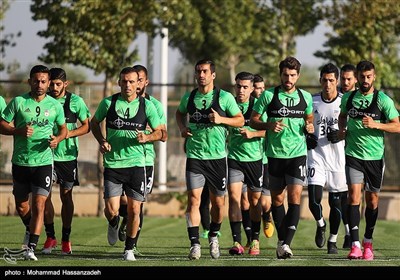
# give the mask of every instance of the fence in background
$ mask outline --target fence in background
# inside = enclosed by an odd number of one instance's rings
[[[167,157],[167,190],[185,190],[185,164],[186,158],[183,149],[183,140],[180,136],[179,130],[175,122],[175,113],[180,99],[184,92],[191,90],[195,86],[186,84],[185,85],[172,84],[168,85],[168,109],[167,116],[168,126]],[[98,182],[98,145],[93,135],[90,133],[79,138],[80,146],[79,159],[79,178],[82,187],[89,186],[97,186]],[[386,145],[386,166],[384,182],[386,190],[400,190],[400,134],[387,134]],[[93,115],[99,103],[103,97],[103,83],[85,83],[83,84],[73,84],[69,85],[68,90],[81,96],[85,101]],[[5,185],[12,184],[11,169],[12,139],[10,136],[0,135],[0,184]],[[30,91],[27,83],[7,81],[0,81],[0,92],[8,103],[12,95],[19,95],[20,93]],[[160,99],[160,85],[155,84],[151,84],[148,89],[151,94],[158,99]],[[313,93],[320,91],[319,87],[305,87],[299,86]],[[119,88],[116,84],[113,92],[118,92]],[[155,186],[158,185],[156,173],[155,178]],[[158,144],[156,144],[156,150],[158,150]],[[229,90],[229,86],[224,88]],[[156,167],[155,172],[159,171]]]

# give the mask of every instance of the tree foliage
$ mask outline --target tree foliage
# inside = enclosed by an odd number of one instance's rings
[[[399,44],[400,22],[400,7],[396,0],[345,0],[341,1],[315,0],[234,0],[230,1],[214,0],[154,0],[140,1],[130,0],[122,1],[62,0],[34,0],[31,5],[34,20],[46,20],[48,24],[47,29],[40,31],[37,35],[49,39],[44,48],[45,52],[38,58],[47,63],[80,65],[94,70],[95,74],[106,73],[106,81],[117,74],[124,65],[131,65],[138,60],[138,51],[133,44],[138,32],[145,32],[150,36],[155,37],[161,33],[161,27],[167,27],[169,31],[169,46],[179,49],[185,61],[192,67],[197,60],[206,57],[213,59],[219,67],[228,69],[230,78],[226,78],[224,74],[225,83],[233,81],[236,70],[245,67],[249,71],[259,71],[270,82],[276,83],[279,79],[278,66],[280,60],[290,55],[296,55],[296,37],[306,35],[314,30],[323,18],[335,31],[327,34],[328,40],[324,45],[328,50],[315,52],[315,56],[334,62],[339,65],[350,62],[355,64],[362,59],[373,60],[378,70],[378,84],[385,86],[398,86],[400,82]],[[0,16],[4,16],[4,12],[8,6],[8,0],[4,0],[5,5]],[[2,42],[2,55],[6,45]]]
[[[3,58],[6,56],[6,48],[8,47],[12,47],[16,46],[15,38],[20,37],[22,33],[20,31],[15,34],[11,33],[7,34],[4,34],[4,30],[5,26],[4,27],[3,22],[5,15],[6,11],[9,9],[10,5],[8,0],[2,0],[1,2],[0,15],[0,35],[1,33],[0,42],[0,57]],[[9,65],[5,65],[5,64],[2,59],[1,61],[0,59],[0,71],[2,71],[7,67],[8,72],[10,72],[18,68],[19,64],[16,62],[12,63]]]
[[[304,35],[314,30],[322,16],[320,5],[324,0],[301,0],[297,1],[281,0],[249,0],[241,1],[237,0],[229,1],[201,0],[185,0],[183,1],[164,1],[166,12],[161,20],[170,29],[170,45],[179,49],[187,61],[193,63],[199,59],[205,57],[213,59],[216,63],[229,71],[231,82],[234,82],[237,67],[242,63],[255,62],[263,67],[263,73],[270,78],[279,76],[276,70],[280,60],[289,55],[295,55],[295,37]],[[167,20],[173,18],[172,22]]]
[[[333,32],[326,34],[328,40],[322,45],[328,49],[324,51],[318,51],[313,55],[327,60],[335,62],[339,67],[346,63],[351,63],[356,64],[362,60],[369,60],[373,62],[377,70],[377,75],[376,86],[400,86],[400,61],[399,57],[400,51],[400,41],[399,37],[400,31],[400,6],[397,0],[377,0],[373,1],[365,0],[353,0],[351,1],[333,1],[331,6],[326,7],[325,15],[328,25],[332,27]]]
[[[261,74],[268,80],[272,80],[279,81],[279,72],[278,68],[279,62],[286,57],[295,55],[296,49],[296,37],[306,35],[314,30],[322,18],[322,4],[325,0],[299,0],[295,1],[287,0],[259,0],[257,9],[255,13],[255,21],[253,37],[256,47],[253,51],[256,62],[261,65]]]
[[[233,82],[235,75],[235,68],[242,60],[251,60],[252,47],[253,27],[254,19],[253,14],[256,7],[254,0],[214,1],[216,0],[187,0],[183,1],[165,1],[163,7],[165,10],[165,14],[160,14],[163,25],[169,28],[170,34],[170,45],[179,49],[182,54],[188,62],[193,63],[203,58],[210,58],[218,65],[229,70],[231,82]]]
[[[132,49],[131,46],[137,35],[138,30],[145,28],[145,24],[141,21],[139,16],[141,11],[133,1],[101,1],[83,0],[79,1],[69,0],[35,0],[31,6],[34,20],[48,20],[48,29],[38,32],[39,36],[49,39],[44,47],[48,52],[40,56],[41,60],[47,63],[68,63],[76,65],[81,65],[93,70],[97,74],[105,73],[107,79],[115,76],[124,66],[133,64],[138,58],[137,49]]]

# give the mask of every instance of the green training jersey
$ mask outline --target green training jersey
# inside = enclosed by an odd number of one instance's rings
[[[1,95],[0,97],[0,118],[2,114],[2,113],[6,106],[6,104],[5,100]]]
[[[149,99],[154,105],[158,114],[160,121],[160,125],[166,125],[166,117],[164,113],[163,106],[161,102],[152,96],[147,95]],[[156,155],[154,147],[154,142],[147,142],[149,143],[145,143],[146,151],[146,166],[153,166],[155,161]]]
[[[119,94],[118,98],[115,103],[115,111],[118,116],[113,125],[122,129],[109,128],[107,123],[106,134],[106,138],[111,146],[111,152],[105,153],[103,159],[104,167],[111,168],[144,167],[146,163],[145,160],[145,144],[139,143],[137,139],[137,133],[135,129],[123,129],[124,127],[134,125],[136,124],[128,120],[137,117],[147,120],[148,125],[153,129],[157,128],[160,124],[160,119],[155,107],[152,102],[141,97],[144,101],[144,108],[139,108],[140,106],[139,97],[129,103]],[[100,122],[107,118],[111,105],[113,96],[109,96],[101,101],[95,113],[94,117]],[[144,116],[136,116],[143,111]],[[145,131],[146,127],[142,127],[139,131]]]
[[[12,162],[17,165],[31,167],[53,164],[53,151],[49,145],[49,140],[55,126],[62,126],[65,122],[63,109],[60,103],[53,98],[47,95],[39,103],[32,98],[28,92],[12,99],[3,112],[3,119],[8,122],[14,121],[14,126],[17,128],[25,127],[29,123],[33,129],[33,134],[29,137],[18,135],[13,135],[14,139]]]
[[[348,117],[347,126],[345,152],[347,155],[364,160],[378,160],[384,158],[384,131],[376,129],[367,128],[362,125],[362,117],[356,118]],[[363,95],[358,89],[351,103],[353,109],[348,112],[347,105],[350,96],[353,92],[348,92],[343,95],[341,103],[341,113],[349,115],[354,113],[358,109],[360,111],[374,105],[373,98],[374,94]],[[399,113],[396,108],[392,99],[383,92],[378,90],[376,103],[378,110],[385,116],[386,120],[391,120],[399,117]],[[381,120],[374,120],[378,122]]]
[[[186,144],[185,146],[187,159],[188,158],[207,160],[211,160],[225,158],[227,155],[226,145],[227,133],[227,128],[224,124],[201,123],[193,123],[189,122],[188,127],[193,135],[193,136],[186,138]],[[217,101],[221,110],[225,112],[227,117],[232,117],[241,112],[232,94],[221,89],[219,91],[219,98]],[[193,102],[196,109],[206,109],[210,108],[213,102],[216,91],[213,90],[205,94],[203,94],[197,91],[194,96]],[[186,92],[181,99],[178,109],[182,114],[188,114],[188,103],[191,92]]]
[[[228,144],[228,158],[231,159],[242,162],[249,162],[261,160],[263,156],[263,138],[259,137],[254,137],[250,139],[245,138],[239,133],[240,128],[229,127]],[[242,103],[237,103],[242,112],[245,118],[245,125],[241,128],[244,128],[250,131],[257,131],[249,126],[249,121],[253,106],[249,107],[255,104],[249,101]],[[266,121],[266,114],[263,114],[263,120]],[[254,102],[257,100],[253,98]]]
[[[84,101],[81,97],[72,93],[69,102],[69,109],[64,106],[67,98],[67,94],[60,98],[56,99],[64,108],[64,116],[67,109],[67,114],[70,113],[74,116],[76,116],[76,120],[83,121],[90,118],[90,114],[89,110]],[[60,142],[54,150],[54,161],[69,161],[77,159],[78,155],[79,147],[78,137],[73,137],[71,138],[67,138]],[[66,118],[66,125],[68,130],[71,131],[78,127],[76,121],[72,122],[68,121],[68,118]],[[54,132],[57,133],[58,129],[56,126]]]
[[[305,122],[304,117],[291,117],[291,114],[298,114],[304,111],[303,116],[308,115],[312,113],[312,95],[308,92],[301,89],[302,96],[304,97],[304,100],[301,99],[297,88],[293,93],[286,93],[279,88],[277,100],[274,100],[274,88],[271,88],[263,92],[254,106],[254,111],[262,115],[266,112],[268,117],[267,122],[274,122],[282,120],[286,127],[279,133],[269,130],[266,133],[267,137],[265,141],[266,155],[269,157],[287,159],[307,155],[307,150],[305,138]],[[281,109],[277,110],[276,116],[271,116],[268,112],[268,106],[275,105],[271,102],[278,103]],[[305,109],[296,110],[292,109],[299,105],[305,101]]]

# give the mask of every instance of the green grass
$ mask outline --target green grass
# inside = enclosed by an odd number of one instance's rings
[[[190,245],[184,218],[164,218],[146,217],[138,244],[138,248],[145,256],[138,257],[136,262],[122,262],[122,255],[124,248],[124,243],[119,241],[115,246],[109,246],[107,240],[107,224],[105,218],[89,217],[74,217],[71,237],[73,254],[68,256],[61,255],[59,245],[51,255],[42,255],[40,251],[45,240],[45,235],[43,231],[36,251],[38,262],[18,260],[16,264],[10,264],[3,259],[5,248],[16,250],[20,249],[24,233],[24,228],[19,217],[12,217],[0,216],[0,251],[2,255],[0,266],[16,268],[21,267],[48,267],[66,266],[81,267],[155,267],[239,267],[243,266],[296,267],[318,266],[333,267],[351,267],[368,266],[379,267],[400,266],[400,222],[378,220],[374,235],[375,261],[347,260],[348,249],[341,249],[343,242],[343,224],[340,229],[338,241],[339,255],[327,255],[326,248],[318,249],[314,243],[315,222],[310,220],[301,220],[298,229],[291,246],[294,254],[293,258],[285,260],[277,260],[275,250],[277,241],[276,232],[272,238],[268,239],[263,235],[260,236],[261,254],[257,256],[251,256],[247,254],[240,256],[229,256],[228,250],[232,243],[229,221],[225,218],[221,230],[222,236],[220,237],[221,257],[217,260],[211,259],[206,239],[201,239],[202,247],[202,256],[200,260],[190,261],[187,257]],[[59,242],[61,241],[61,221],[58,216],[55,221],[56,236]],[[364,223],[362,219],[360,233],[364,232]]]

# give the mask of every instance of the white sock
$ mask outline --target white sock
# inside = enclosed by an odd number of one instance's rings
[[[325,222],[323,218],[319,219],[321,220],[317,220],[317,226],[319,227],[323,227],[325,224]]]
[[[338,235],[336,234],[330,234],[328,241],[331,242],[335,242],[336,244],[337,240]]]

